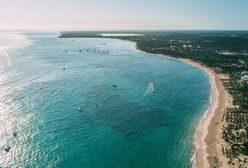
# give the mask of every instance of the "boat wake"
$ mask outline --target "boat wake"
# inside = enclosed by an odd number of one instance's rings
[[[145,96],[154,92],[154,84],[150,82],[148,85],[146,93],[143,95]]]

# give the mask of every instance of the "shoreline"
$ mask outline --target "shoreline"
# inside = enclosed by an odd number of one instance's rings
[[[193,155],[191,161],[191,166],[195,168],[203,168],[210,167],[210,166],[207,159],[210,155],[208,152],[208,145],[206,142],[207,135],[211,134],[210,132],[209,134],[209,129],[211,121],[213,118],[219,105],[219,100],[221,96],[219,91],[220,89],[217,83],[217,82],[221,80],[219,78],[215,72],[209,68],[201,64],[188,59],[177,59],[185,63],[189,64],[202,70],[208,75],[211,89],[211,93],[210,100],[208,108],[204,113],[203,115],[198,121],[193,139],[193,144],[194,148]]]
[[[193,139],[193,144],[194,148],[192,152],[193,154],[190,161],[190,166],[194,168],[205,168],[213,166],[216,164],[215,159],[217,160],[218,167],[227,166],[225,161],[226,159],[221,152],[221,147],[218,147],[219,142],[223,140],[221,136],[222,134],[221,126],[222,122],[221,120],[224,113],[225,109],[232,106],[232,97],[225,89],[221,82],[222,76],[216,73],[210,68],[204,65],[194,61],[190,59],[181,58],[177,58],[170,56],[162,54],[154,54],[146,52],[138,48],[136,43],[135,47],[138,51],[143,52],[147,54],[156,55],[162,57],[179,61],[190,65],[200,69],[204,71],[209,77],[209,81],[211,86],[211,92],[210,103],[208,109],[204,112],[203,116],[199,119],[197,124]]]
[[[178,59],[184,62],[203,70],[208,75],[210,79],[211,91],[210,103],[208,109],[200,119],[196,127],[196,131],[193,140],[195,160],[193,167],[202,168],[211,167],[211,165],[215,165],[217,163],[213,163],[212,158],[217,158],[218,162],[219,167],[221,162],[224,158],[220,154],[217,146],[222,133],[221,130],[221,118],[223,114],[225,109],[229,106],[228,100],[232,99],[231,97],[224,88],[221,82],[221,77],[217,74],[211,69],[201,64],[188,59]]]
[[[220,74],[216,74],[213,70],[206,66],[194,61],[189,59],[177,58],[170,56],[162,54],[154,54],[146,52],[140,49],[135,44],[135,48],[140,52],[143,52],[150,55],[156,55],[162,57],[179,61],[190,65],[200,69],[204,71],[209,77],[209,81],[211,86],[211,97],[209,106],[208,110],[204,112],[203,116],[198,120],[192,143],[194,147],[192,151],[194,154],[191,159],[192,163],[192,167],[203,168],[210,167],[208,157],[217,158],[220,165],[220,167],[224,166],[225,157],[222,155],[220,147],[218,147],[218,143],[222,140],[221,135],[222,135],[221,128],[221,123],[222,125],[221,119],[225,109],[231,105],[232,98],[227,92],[224,88],[221,82],[221,78]],[[29,39],[25,38],[26,36],[20,34],[16,40],[19,41],[18,45],[12,47],[10,48],[15,48],[24,47],[29,45],[33,42]],[[0,52],[1,52],[10,47],[0,47]]]

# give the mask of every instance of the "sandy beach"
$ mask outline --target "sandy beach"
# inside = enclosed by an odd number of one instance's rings
[[[178,60],[196,67],[205,71],[208,75],[210,79],[211,88],[212,92],[211,96],[210,105],[208,109],[199,121],[196,127],[196,130],[193,141],[194,147],[194,152],[193,156],[191,160],[191,166],[195,168],[209,168],[217,166],[218,167],[227,167],[227,158],[222,154],[221,149],[221,144],[225,144],[225,143],[221,136],[222,132],[221,128],[223,124],[221,120],[224,113],[225,109],[232,106],[232,97],[224,88],[221,82],[221,79],[226,79],[229,77],[224,74],[217,74],[211,69],[206,66],[194,61],[190,60],[191,59],[176,58],[169,56],[161,54],[154,54],[162,57],[166,57],[166,58]],[[136,46],[136,49],[142,52],[144,52]]]
[[[221,129],[222,123],[221,119],[226,108],[232,107],[232,97],[224,88],[221,82],[221,79],[225,79],[229,77],[223,74],[217,74],[211,69],[199,63],[193,61],[189,59],[185,59],[179,58],[178,60],[196,67],[205,71],[208,75],[210,79],[211,88],[212,92],[211,96],[210,105],[208,109],[199,121],[197,125],[196,130],[194,137],[193,142],[195,148],[194,155],[191,161],[192,161],[191,166],[199,168],[206,168],[218,166],[219,167],[227,167],[227,159],[223,155],[221,151],[221,147],[220,142],[225,143],[221,136],[222,134]]]
[[[220,143],[224,143],[221,137],[221,132],[222,122],[221,120],[225,109],[232,106],[232,97],[227,92],[224,88],[220,80],[228,77],[222,74],[217,74],[211,69],[201,64],[188,59],[179,59],[164,55],[158,54],[158,56],[163,57],[169,57],[167,58],[178,60],[196,67],[201,69],[207,73],[209,77],[210,81],[211,87],[212,92],[210,105],[208,111],[206,111],[204,115],[199,121],[196,128],[196,134],[195,132],[193,143],[195,147],[194,155],[193,160],[192,167],[203,168],[214,167],[216,163],[220,167],[225,167],[226,162],[226,158],[222,155],[221,151],[221,147]],[[10,36],[10,39],[16,41],[16,47],[22,47],[31,44],[31,41],[20,35],[21,36]],[[6,41],[5,45],[0,48],[0,52],[8,48],[9,41]],[[137,47],[136,47],[139,52],[144,52]]]
[[[195,167],[201,168],[212,167],[217,166],[223,167],[226,162],[223,162],[226,158],[222,155],[221,150],[221,146],[218,144],[222,141],[221,134],[221,120],[224,112],[226,108],[232,106],[232,97],[227,92],[224,88],[220,80],[228,77],[222,74],[217,74],[211,69],[205,66],[187,59],[179,59],[182,61],[188,63],[201,69],[205,71],[209,75],[211,84],[212,94],[210,106],[208,110],[203,117],[199,120],[194,138],[195,152],[195,158],[196,160]]]

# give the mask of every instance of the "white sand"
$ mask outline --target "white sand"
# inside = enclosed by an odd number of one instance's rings
[[[230,94],[225,90],[220,79],[224,76],[220,74],[217,74],[211,69],[199,63],[193,61],[189,59],[179,59],[165,55],[161,54],[150,54],[153,55],[157,55],[161,57],[166,57],[170,59],[173,59],[181,61],[185,63],[191,64],[191,65],[201,69],[207,73],[210,79],[212,94],[209,108],[204,115],[199,121],[196,128],[196,131],[193,142],[195,149],[194,154],[191,160],[192,162],[192,167],[202,168],[206,168],[210,167],[207,157],[209,156],[213,157],[217,157],[221,167],[226,165],[222,162],[226,159],[221,153],[220,146],[219,148],[218,143],[221,139],[222,132],[221,131],[221,126],[222,122],[221,119],[225,109],[228,107],[232,107],[232,98]],[[136,47],[140,52],[144,52],[140,50]]]

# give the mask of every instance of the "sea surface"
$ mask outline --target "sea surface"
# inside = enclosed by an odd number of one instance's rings
[[[203,71],[192,66],[178,61],[141,52],[135,49],[135,44],[131,42],[111,39],[93,39],[86,38],[64,39],[58,38],[58,33],[25,33],[26,37],[32,40],[32,44],[25,47],[5,50],[0,53],[0,167],[40,167],[81,168],[180,168],[189,167],[193,147],[192,142],[197,122],[208,108],[211,94],[209,78]],[[9,151],[5,151],[7,147],[10,147]]]

